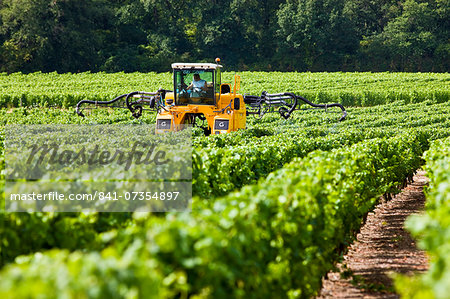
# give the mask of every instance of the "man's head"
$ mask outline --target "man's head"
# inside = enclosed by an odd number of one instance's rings
[[[198,74],[194,74],[193,78],[194,78],[195,81],[199,81],[200,79],[200,75]]]

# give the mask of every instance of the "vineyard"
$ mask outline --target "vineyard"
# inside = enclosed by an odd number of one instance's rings
[[[7,298],[259,298],[275,294],[282,298],[311,298],[319,293],[322,279],[334,266],[354,239],[366,216],[381,198],[388,200],[410,181],[417,169],[424,168],[431,181],[427,193],[426,214],[408,218],[407,227],[431,257],[430,272],[412,277],[400,276],[396,278],[396,290],[407,298],[446,298],[450,292],[450,105],[450,74],[390,73],[273,73],[243,72],[241,90],[249,94],[259,94],[264,90],[275,92],[288,90],[318,102],[340,102],[349,108],[347,120],[338,123],[334,111],[307,110],[297,111],[287,121],[272,114],[260,119],[249,117],[246,130],[220,135],[205,136],[194,130],[192,161],[192,208],[191,212],[151,213],[9,213],[0,208],[0,297]],[[81,99],[107,100],[131,90],[152,90],[171,87],[171,75],[154,73],[37,74],[0,74],[0,116],[3,141],[5,124],[103,124],[154,123],[155,114],[145,112],[139,120],[131,119],[129,111],[94,110],[89,117],[79,118],[72,107]],[[224,81],[231,81],[233,74],[225,73]],[[2,154],[1,163],[3,170],[5,162]]]
[[[328,102],[339,102],[345,106],[371,106],[401,101],[408,103],[414,103],[430,100],[441,103],[450,101],[450,92],[448,88],[450,75],[446,73],[441,74],[431,73],[289,73],[241,72],[241,90],[248,94],[259,95],[263,91],[273,92],[289,91],[303,96],[315,102],[323,103]],[[84,99],[102,101],[110,100],[118,95],[135,90],[155,91],[161,88],[173,90],[172,73],[134,73],[130,74],[120,73],[91,73],[71,74],[43,73],[26,74],[17,73],[11,74],[0,73],[0,107],[16,106],[43,106],[72,107],[79,101]],[[223,82],[231,82],[235,73],[225,72],[223,76]]]

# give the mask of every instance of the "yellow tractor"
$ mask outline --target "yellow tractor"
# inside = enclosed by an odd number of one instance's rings
[[[202,63],[172,63],[174,83],[174,92],[166,92],[165,97],[165,106],[160,111],[157,116],[156,125],[156,132],[159,133],[170,130],[177,130],[186,124],[198,125],[199,122],[205,122],[204,127],[206,131],[215,134],[225,133],[245,128],[246,122],[246,109],[242,95],[235,92],[239,89],[239,77],[235,75],[235,82],[233,90],[231,90],[231,85],[226,83],[222,84],[221,79],[221,70],[222,66],[218,63],[214,64]]]
[[[346,118],[346,112],[343,106],[337,103],[329,104],[314,104],[302,97],[289,92],[274,94],[264,92],[259,96],[237,94],[240,88],[240,77],[235,74],[233,87],[228,83],[222,83],[220,59],[216,58],[216,63],[172,63],[173,75],[173,91],[160,89],[156,92],[145,92],[137,91],[121,95],[110,101],[99,101],[83,100],[78,103],[76,109],[78,115],[85,116],[81,110],[93,108],[85,105],[95,105],[95,108],[102,107],[112,107],[129,109],[135,118],[139,118],[144,110],[157,110],[156,127],[156,133],[181,130],[184,125],[191,125],[203,128],[206,134],[220,134],[245,129],[247,115],[256,115],[262,118],[263,114],[276,112],[286,119],[290,117],[292,112],[299,109],[299,100],[316,108],[326,109],[333,107],[339,107],[343,113],[340,121]]]

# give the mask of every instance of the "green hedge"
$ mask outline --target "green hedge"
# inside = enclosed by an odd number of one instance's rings
[[[264,90],[270,93],[289,92],[301,95],[314,102],[322,103],[339,102],[346,106],[372,106],[399,101],[406,103],[417,103],[429,100],[439,103],[448,102],[450,98],[448,73],[376,73],[364,72],[346,73],[338,72],[334,73],[262,72],[241,72],[241,93],[260,95]],[[47,106],[66,107],[75,106],[78,101],[83,100],[105,101],[110,100],[121,94],[139,90],[156,91],[160,88],[173,89],[172,73],[93,73],[63,74],[38,72],[29,74],[15,73],[9,75],[0,72],[0,107],[38,106],[43,107]],[[224,72],[222,82],[233,82],[234,72]]]
[[[217,197],[238,189],[247,184],[254,183],[291,161],[295,157],[303,157],[313,150],[319,149],[327,151],[356,143],[369,138],[394,136],[402,132],[422,132],[429,140],[450,135],[449,122],[439,122],[449,105],[421,106],[413,105],[376,107],[363,109],[354,109],[348,121],[331,128],[327,125],[302,127],[303,120],[320,123],[323,114],[316,114],[295,121],[278,125],[279,119],[269,125],[265,124],[229,134],[193,138],[194,147],[194,193],[202,198]],[[6,214],[0,211],[0,219],[3,226],[3,237],[0,252],[0,265],[13,260],[17,255],[30,253],[45,249],[55,248],[78,249],[99,249],[104,248],[102,237],[97,235],[99,232],[95,215],[88,219],[84,216],[62,214],[58,215],[38,214]],[[51,109],[33,110],[18,109],[9,114],[1,109],[0,119],[5,122],[14,123],[52,122],[57,123],[72,122],[80,120],[72,111],[63,111]],[[128,116],[118,112],[109,116],[99,113],[90,119],[103,124],[107,121],[120,122],[128,120]],[[122,215],[108,216],[109,229],[114,229],[118,227],[114,221],[116,216],[118,223],[126,224]],[[379,127],[370,121],[379,118],[396,120],[389,122],[390,126]],[[71,226],[77,227],[80,233],[71,231]],[[419,123],[425,126],[418,128],[414,127]],[[0,156],[0,166],[5,162]],[[62,232],[61,236],[54,232]],[[34,231],[39,227],[39,232]]]
[[[430,258],[430,268],[428,272],[422,275],[418,275],[412,278],[403,276],[397,277],[396,283],[396,287],[400,294],[405,298],[449,298],[450,290],[450,138],[434,141],[430,148],[425,154],[426,166],[425,168],[430,179],[430,184],[426,194],[427,198],[426,207],[426,213],[423,215],[410,217],[407,221],[407,227],[419,241],[419,246],[426,251]]]
[[[405,134],[398,137],[367,140],[351,146],[326,152],[316,151],[301,159],[296,159],[257,184],[245,187],[240,191],[212,201],[195,200],[192,213],[169,214],[164,218],[135,215],[136,226],[118,232],[112,244],[100,254],[94,253],[85,254],[56,251],[17,258],[15,264],[7,265],[0,273],[0,296],[13,298],[46,296],[64,288],[64,294],[84,294],[90,298],[110,297],[113,289],[124,297],[144,297],[150,285],[155,296],[182,297],[193,295],[200,297],[238,298],[260,298],[270,294],[282,297],[310,297],[319,291],[322,276],[332,267],[340,252],[352,239],[353,233],[359,228],[362,218],[374,205],[381,194],[391,192],[420,166],[425,138],[411,134]],[[96,287],[90,281],[99,282]]]
[[[19,255],[28,254],[33,252],[55,248],[62,248],[72,250],[83,248],[90,250],[98,250],[104,248],[104,244],[100,233],[126,227],[131,219],[131,213],[89,213],[89,214],[77,213],[6,213],[0,210],[0,233],[1,237],[0,244],[0,266],[12,261]]]

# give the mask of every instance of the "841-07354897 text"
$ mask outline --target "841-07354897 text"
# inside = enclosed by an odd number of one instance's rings
[[[104,201],[111,200],[116,201],[120,200],[133,201],[150,201],[155,200],[166,201],[175,201],[178,197],[180,193],[179,191],[160,191],[156,192],[146,191],[113,192],[104,192],[96,191],[92,193],[71,193],[67,195],[59,192],[37,193],[18,193],[10,194],[10,201],[63,201],[67,200],[72,201]]]
[[[121,194],[117,192],[99,192],[99,200],[120,200],[118,199],[133,200],[176,200],[180,192],[176,191],[162,192],[155,192],[134,191],[130,192],[125,192]]]

